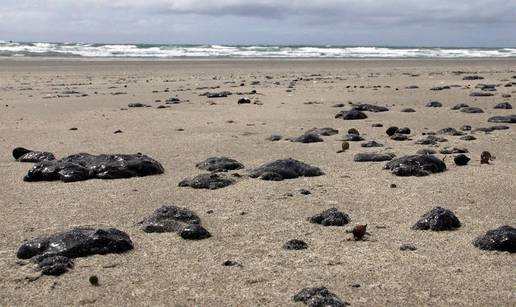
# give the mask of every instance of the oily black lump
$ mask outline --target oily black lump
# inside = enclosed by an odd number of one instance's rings
[[[415,144],[424,145],[434,145],[438,143],[439,142],[446,142],[448,141],[446,138],[440,137],[433,135],[428,135],[426,138],[420,139],[415,142]]]
[[[283,249],[290,250],[298,250],[307,249],[308,247],[307,243],[301,240],[295,239],[293,239],[288,241],[283,245]]]
[[[331,292],[325,287],[313,287],[311,288],[305,288],[301,290],[295,295],[293,297],[293,301],[297,302],[301,302],[310,307],[344,307],[350,304],[342,301],[338,296]]]
[[[412,140],[405,134],[396,133],[391,136],[390,135],[390,139],[397,141],[403,141]]]
[[[333,128],[327,127],[323,128],[314,128],[307,130],[305,134],[313,134],[325,136],[329,136],[338,134],[339,132],[338,130]]]
[[[98,254],[121,253],[132,249],[133,245],[128,235],[124,232],[114,228],[103,229],[99,228],[80,227],[54,234],[44,238],[37,238],[26,242],[21,245],[17,252],[17,257],[21,259],[29,259],[36,256],[53,256],[57,255],[64,256],[71,258],[82,257]]]
[[[481,108],[475,107],[465,107],[460,110],[460,111],[464,113],[484,113],[484,112]]]
[[[463,80],[480,80],[484,79],[484,77],[476,75],[471,75],[467,76],[465,76],[464,75]]]
[[[182,238],[187,239],[199,240],[211,237],[211,235],[201,224],[201,220],[196,213],[186,208],[182,208],[174,206],[162,206],[154,211],[152,215],[142,222],[142,228],[144,232],[151,233],[155,232],[159,233],[168,232],[177,232]]]
[[[459,138],[460,140],[469,141],[476,140],[476,137],[475,137],[471,135],[466,135],[464,136],[463,136]]]
[[[321,142],[325,141],[317,134],[313,133],[306,133],[302,135],[301,136],[289,139],[289,140],[293,142],[306,143],[312,143]]]
[[[395,126],[393,126],[389,127],[386,131],[386,134],[389,136],[391,136],[395,134],[399,128]]]
[[[406,127],[404,127],[400,128],[395,126],[391,126],[386,130],[386,134],[391,137],[397,134],[410,134],[411,132],[410,128]]]
[[[424,154],[426,155],[411,155],[400,157],[386,163],[384,169],[389,169],[394,175],[401,176],[426,176],[435,173],[442,172],[446,170],[446,165],[443,161],[432,155]]]
[[[387,107],[374,105],[373,104],[363,103],[361,103],[361,104],[357,104],[353,105],[353,108],[360,111],[379,112],[385,112],[390,110]]]
[[[437,101],[433,101],[429,102],[424,106],[429,107],[442,107],[442,103],[441,103]]]
[[[490,250],[507,251],[511,253],[516,253],[516,228],[512,227],[508,225],[503,225],[495,229],[487,231],[485,234],[478,237],[473,241],[474,246],[478,247],[479,249],[486,250]]]
[[[440,150],[440,153],[443,154],[456,154],[463,153],[467,153],[470,151],[466,148],[460,147],[445,147],[444,149]]]
[[[459,136],[464,135],[464,132],[456,130],[457,129],[450,127],[446,127],[448,128],[444,128],[437,131],[437,134],[442,134],[446,135]]]
[[[516,115],[508,115],[506,116],[495,116],[488,119],[488,122],[501,123],[516,123]]]
[[[394,154],[390,153],[356,153],[353,159],[356,162],[377,162],[388,161],[392,160],[395,156]]]
[[[486,127],[482,127],[476,128],[472,131],[475,132],[480,132],[489,133],[495,131],[502,130],[506,130],[511,128],[509,126],[501,125],[495,125],[497,126]]]
[[[200,96],[205,96],[208,98],[222,98],[226,97],[230,95],[232,95],[232,93],[228,91],[223,91],[219,92],[206,92],[199,95]]]
[[[461,166],[467,165],[467,164],[471,159],[465,155],[464,154],[460,154],[456,156],[455,155],[454,160],[455,164]]]
[[[85,228],[74,228],[70,230],[54,234],[48,237],[42,238],[37,238],[23,243],[17,251],[17,257],[20,259],[30,259],[37,264],[37,269],[48,275],[59,275],[64,273],[73,267],[73,263],[72,258],[88,256],[98,254],[121,253],[133,249],[133,244],[128,235],[124,232],[114,228],[103,229]]]
[[[470,96],[475,97],[485,97],[494,96],[494,94],[487,92],[474,92],[470,93]]]
[[[196,189],[208,189],[212,190],[226,187],[235,183],[235,180],[223,174],[215,173],[204,173],[206,174],[201,174],[190,178],[186,178],[179,182],[178,187],[190,187]]]
[[[67,272],[73,268],[74,264],[73,260],[67,257],[57,255],[55,256],[42,257],[40,258],[37,257],[32,261],[36,263],[36,270],[41,272],[42,274],[47,275],[58,276]]]
[[[265,164],[251,171],[250,177],[255,178],[259,178],[263,180],[267,180],[280,181],[286,179],[291,179],[301,177],[307,177],[320,176],[324,174],[319,167],[312,166],[297,160],[290,158],[288,159],[276,160]]]
[[[342,111],[336,114],[335,117],[335,118],[339,118],[345,120],[355,120],[366,119],[367,117],[367,115],[361,111],[354,108],[350,109],[352,110],[346,111]]]
[[[460,103],[455,105],[450,109],[454,110],[458,110],[460,109],[469,107],[469,105],[468,104]]]
[[[346,134],[342,139],[342,141],[354,141],[352,142],[363,141],[364,139],[364,138],[357,134]]]
[[[350,217],[347,214],[340,211],[336,208],[332,208],[325,210],[320,213],[306,219],[311,223],[320,224],[326,226],[343,226],[347,224],[351,221]]]
[[[85,180],[94,178],[103,179],[113,179],[146,176],[160,174],[164,172],[163,166],[155,160],[145,155],[139,153],[130,155],[124,154],[104,155],[93,155],[85,153],[80,153],[57,160],[39,162],[32,167],[24,178],[25,181],[47,181],[60,180],[64,182],[69,182]]]
[[[511,104],[508,102],[501,102],[503,103],[499,103],[493,107],[495,108],[493,109],[511,109],[513,108]]]
[[[236,160],[226,157],[211,157],[196,164],[196,167],[202,170],[213,172],[223,172],[231,170],[235,170],[244,168],[244,165]]]
[[[436,207],[431,210],[422,216],[422,218],[413,225],[411,229],[422,230],[442,231],[447,230],[453,230],[462,226],[459,220],[451,210],[440,207]]]
[[[398,128],[396,132],[394,133],[403,134],[409,134],[411,133],[411,129],[407,127],[401,127],[403,128]]]
[[[373,140],[374,141],[369,141],[361,144],[361,147],[367,148],[378,147],[383,147],[384,145]]]
[[[13,148],[12,154],[15,159],[20,162],[29,162],[36,163],[41,161],[50,160],[55,160],[55,156],[52,153],[48,152],[35,151],[31,150],[22,147],[18,147],[14,149]]]

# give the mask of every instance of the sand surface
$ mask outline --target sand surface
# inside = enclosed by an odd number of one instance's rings
[[[455,166],[451,155],[445,159],[448,171],[424,177],[397,177],[382,168],[385,163],[353,163],[354,153],[370,151],[391,152],[401,156],[429,146],[413,144],[425,132],[468,124],[474,128],[492,126],[487,120],[490,116],[516,114],[516,110],[493,110],[494,104],[506,101],[516,106],[516,85],[504,88],[503,84],[516,82],[516,60],[359,60],[289,61],[285,60],[137,61],[13,60],[0,60],[0,306],[62,306],[83,305],[116,306],[302,306],[291,299],[303,287],[325,286],[353,306],[447,306],[451,305],[516,306],[516,256],[510,253],[481,251],[472,245],[473,238],[503,224],[516,225],[516,123],[509,130],[473,134],[478,140],[464,142],[455,136],[444,136],[450,141],[439,144],[438,151],[446,146],[466,146],[472,159],[466,167]],[[58,157],[80,152],[99,153],[144,153],[163,163],[164,175],[116,180],[91,180],[71,183],[55,182],[24,183],[22,179],[32,164],[16,162],[10,152],[16,146],[52,152]],[[59,277],[39,276],[28,266],[17,265],[16,250],[23,241],[81,225],[117,227],[131,235],[135,249],[124,254],[76,258],[74,269]],[[243,163],[246,171],[275,159],[291,157],[322,168],[324,176],[272,182],[244,177],[234,185],[219,190],[197,190],[177,186],[181,179],[201,173],[194,164],[212,156],[228,156]],[[136,224],[164,204],[172,204],[196,211],[213,237],[202,241],[186,241],[174,233],[146,234]],[[463,224],[457,231],[436,232],[411,230],[411,226],[427,211],[438,205],[454,211]],[[309,144],[265,140],[272,134],[294,137],[313,127],[334,127],[340,134],[323,138],[325,142]],[[367,102],[390,107],[390,112],[370,113],[365,120],[346,121],[333,118],[338,111],[349,109],[348,102]],[[333,206],[350,215],[352,222],[344,227],[326,227],[306,222],[306,218]],[[349,128],[357,128],[366,140],[376,140],[386,147],[365,149],[353,141],[349,150],[340,154],[341,139]],[[210,99],[198,95],[207,91],[247,92],[255,89],[259,95],[244,95],[261,104],[236,104],[241,95]],[[410,128],[412,141],[391,141],[384,131],[391,125]],[[478,83],[502,84],[492,97],[469,97]],[[355,242],[347,231],[357,224],[368,224],[369,240]],[[288,251],[281,248],[284,242],[294,238],[304,240],[310,246],[306,250]],[[459,102],[482,108],[485,113],[469,114],[449,109]],[[488,150],[497,158],[489,165],[480,165],[480,152]],[[185,101],[160,110],[155,108],[173,96]],[[463,81],[463,75],[482,75],[485,80]],[[399,251],[403,243],[415,244],[417,251]],[[424,107],[431,99],[444,103],[442,108]],[[242,267],[224,267],[224,260],[240,261]],[[89,275],[98,275],[100,287],[90,286]],[[447,90],[431,91],[431,86],[460,85]],[[147,103],[149,108],[127,108],[128,103]],[[285,91],[292,80],[299,78],[291,92]],[[415,113],[399,112],[404,107],[414,107]],[[301,195],[298,189],[309,189],[312,195]],[[372,128],[372,123],[382,123],[384,128]],[[342,108],[331,107],[339,102],[347,105]],[[63,94],[71,89],[82,94]],[[405,89],[414,84],[418,89]]]

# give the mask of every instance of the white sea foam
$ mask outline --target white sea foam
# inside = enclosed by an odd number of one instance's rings
[[[142,44],[138,45],[128,44],[102,44],[80,43],[52,43],[38,42],[32,43],[10,42],[0,40],[0,56],[26,56],[31,57],[38,56],[105,57],[128,58],[170,58],[193,57],[207,58],[214,57],[245,58],[467,58],[490,57],[516,57],[516,48],[412,48],[378,47],[350,47],[328,46],[237,46],[215,45],[158,45]]]

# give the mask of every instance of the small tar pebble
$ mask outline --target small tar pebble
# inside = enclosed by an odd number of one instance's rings
[[[91,275],[89,278],[89,280],[90,284],[94,286],[98,286],[99,284],[99,280],[97,276],[95,275]]]

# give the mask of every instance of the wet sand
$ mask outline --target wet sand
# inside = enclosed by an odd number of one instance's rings
[[[450,305],[509,306],[516,305],[516,283],[515,254],[481,251],[470,243],[476,237],[503,224],[516,225],[516,125],[488,134],[477,132],[473,141],[464,141],[455,136],[444,136],[449,140],[432,149],[440,150],[447,146],[466,147],[472,160],[466,167],[455,166],[451,154],[444,158],[449,170],[424,177],[397,177],[383,169],[384,163],[353,163],[353,155],[360,152],[391,152],[400,156],[428,147],[414,144],[425,132],[465,125],[475,128],[493,126],[486,121],[491,116],[516,114],[514,110],[492,109],[497,103],[508,102],[516,106],[516,86],[503,86],[516,80],[516,60],[259,60],[127,61],[26,60],[1,59],[0,64],[0,185],[1,189],[0,256],[0,306],[88,305],[110,306],[302,306],[291,299],[303,287],[325,286],[352,306],[446,306]],[[75,153],[143,153],[161,162],[166,172],[162,175],[126,179],[73,182],[22,182],[32,164],[16,162],[10,152],[18,146],[53,152],[58,158]],[[127,253],[76,258],[74,269],[60,277],[38,276],[30,267],[17,265],[16,250],[24,240],[83,225],[115,227],[130,234],[135,249]],[[216,190],[198,190],[177,186],[182,179],[202,173],[194,164],[213,156],[229,156],[247,167],[240,174],[272,160],[291,157],[321,168],[326,175],[273,182],[244,177],[232,186]],[[137,223],[166,203],[195,210],[213,237],[199,241],[186,241],[173,233],[145,234]],[[411,230],[421,215],[437,205],[453,210],[463,225],[458,230],[440,232]],[[324,142],[308,144],[266,140],[272,133],[293,138],[314,127],[330,127],[340,130],[338,135],[323,137]],[[347,102],[365,102],[389,107],[390,111],[379,113],[366,112],[368,119],[347,121],[333,118],[337,112],[351,108]],[[306,218],[334,206],[351,217],[351,223],[343,227],[325,227],[307,222]],[[348,128],[357,128],[366,141],[375,140],[386,146],[379,148],[363,148],[355,141],[346,152],[337,153]],[[412,141],[393,141],[384,132],[389,126],[410,127]],[[353,241],[347,231],[357,224],[367,224],[370,235],[366,241]],[[500,84],[492,97],[470,97],[479,83]],[[258,95],[232,95],[225,98],[208,98],[199,94],[225,90],[235,93],[256,90]],[[282,245],[290,239],[303,239],[309,248],[299,251],[283,250]],[[459,102],[482,108],[485,113],[469,114],[449,109]],[[489,165],[480,165],[480,153],[487,150],[497,158]],[[178,97],[183,102],[158,109],[170,97]],[[417,251],[399,251],[400,244],[413,243]],[[239,261],[243,267],[223,267],[225,260]],[[90,275],[98,276],[100,285],[94,288],[88,281]],[[441,101],[443,108],[426,108],[426,102]],[[484,80],[462,80],[465,75],[480,75]],[[249,97],[253,103],[237,105],[238,98]],[[128,104],[140,102],[151,107],[127,108]],[[460,85],[439,91],[430,91],[430,87]],[[415,113],[399,112],[408,107],[416,109]],[[301,195],[299,188],[311,191],[311,195]],[[332,106],[340,102],[346,105],[340,109]],[[382,122],[382,129],[370,126]]]

